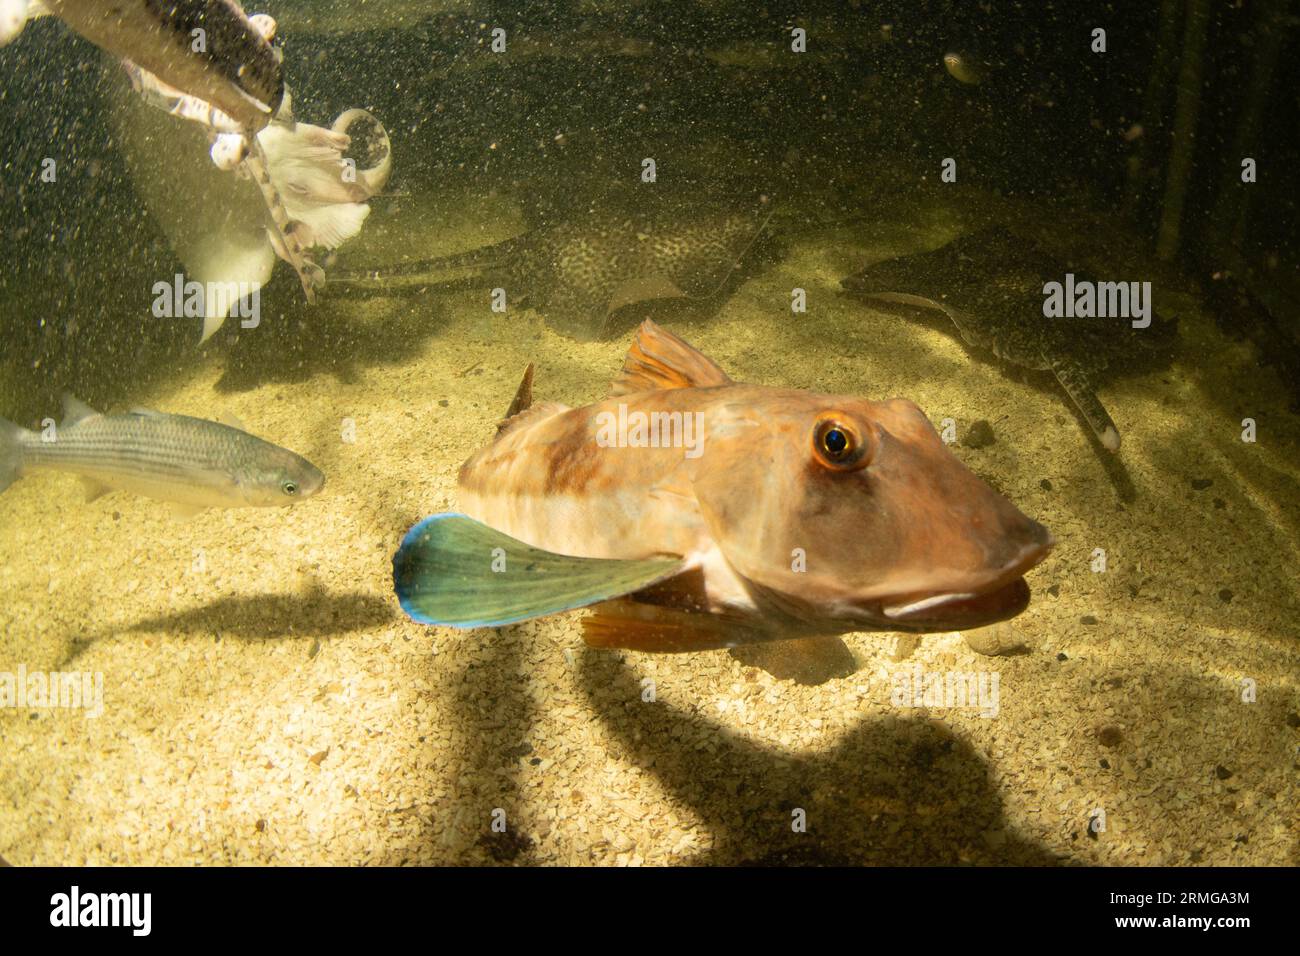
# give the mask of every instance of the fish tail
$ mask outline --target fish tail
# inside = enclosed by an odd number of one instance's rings
[[[22,475],[24,438],[27,433],[25,429],[0,417],[0,492],[2,492]]]
[[[324,285],[326,280],[324,271],[309,257],[299,235],[295,233],[296,223],[291,220],[278,191],[271,181],[266,154],[255,136],[250,141],[250,153],[244,164],[263,195],[270,224],[268,228],[273,247],[278,255],[292,266],[298,275],[308,302],[314,302],[316,291]]]
[[[334,271],[330,278],[331,285],[382,286],[387,280],[396,279],[418,280],[411,286],[416,287],[447,284],[475,277],[508,261],[511,250],[517,245],[516,240],[510,240],[450,255],[402,262],[383,266]]]
[[[1084,369],[1075,362],[1062,360],[1052,360],[1051,367],[1056,377],[1103,446],[1111,452],[1118,452],[1120,445],[1120,435],[1113,420],[1096,395],[1094,387]]]

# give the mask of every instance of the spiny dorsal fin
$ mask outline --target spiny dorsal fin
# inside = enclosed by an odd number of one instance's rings
[[[62,398],[64,417],[60,427],[66,428],[79,422],[101,414],[69,393],[64,393]]]
[[[621,374],[612,384],[611,395],[616,396],[658,389],[723,386],[733,381],[712,361],[681,339],[647,319],[642,324],[630,348]]]
[[[532,403],[532,388],[534,373],[534,364],[530,362],[525,369],[513,399],[504,416],[499,429],[510,419],[521,412],[531,407]]]
[[[532,392],[534,365],[530,362],[525,370],[515,395],[504,417],[497,425],[496,440],[526,423],[568,410],[568,406],[555,402],[544,402],[534,406]]]
[[[494,440],[498,440],[525,425],[569,410],[569,406],[556,402],[547,401],[534,405],[503,421],[498,426],[498,430]]]

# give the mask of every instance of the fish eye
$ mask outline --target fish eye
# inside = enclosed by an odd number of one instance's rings
[[[298,487],[297,483],[290,479],[289,479],[282,482],[281,486],[282,490],[286,495],[291,496],[297,495]]]
[[[872,441],[864,438],[857,429],[836,416],[830,415],[820,418],[814,430],[813,441],[815,453],[821,464],[836,470],[855,470],[869,464],[872,457]]]

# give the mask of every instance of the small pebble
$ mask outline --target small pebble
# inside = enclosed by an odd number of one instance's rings
[[[1107,725],[1098,729],[1097,734],[1098,742],[1103,746],[1110,748],[1116,747],[1122,742],[1123,736],[1119,728],[1112,725]]]
[[[1059,584],[1053,584],[1047,589],[1048,593],[1054,597],[1058,597],[1060,592],[1060,588]]]
[[[1039,484],[1042,489],[1049,492],[1053,490],[1053,486],[1049,479],[1043,478],[1045,479],[1041,479]]]
[[[962,632],[967,645],[977,653],[988,656],[996,656],[1010,654],[1023,649],[1026,643],[1022,635],[1006,621],[997,624]]]
[[[448,407],[449,403],[447,399],[440,399],[438,403],[439,407]]]
[[[1064,661],[1069,660],[1067,656],[1063,651],[1057,654],[1056,660],[1060,661]]]
[[[961,443],[967,447],[977,449],[993,444],[996,440],[990,423],[986,420],[981,419],[972,423]]]
[[[1222,765],[1217,765],[1215,769],[1215,775],[1218,780],[1226,780],[1233,776],[1233,772]]]
[[[1291,712],[1287,714],[1285,719],[1288,726],[1294,728],[1300,728],[1300,713]]]
[[[892,660],[897,661],[901,661],[907,659],[914,653],[920,642],[920,635],[910,634],[900,634],[895,643],[891,656]]]
[[[1226,603],[1231,601],[1234,595],[1232,590],[1225,588],[1219,591],[1218,594],[1220,600]]]
[[[1193,479],[1191,483],[1193,489],[1200,491],[1209,488],[1213,483],[1213,479]]]
[[[1083,615],[1080,619],[1082,624],[1089,625],[1095,625],[1099,623],[1097,618],[1092,615]]]

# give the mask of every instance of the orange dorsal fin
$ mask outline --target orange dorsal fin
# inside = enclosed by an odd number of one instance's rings
[[[621,375],[612,383],[611,395],[616,396],[658,389],[723,386],[733,381],[712,361],[680,338],[647,319],[641,325],[627,355]]]

